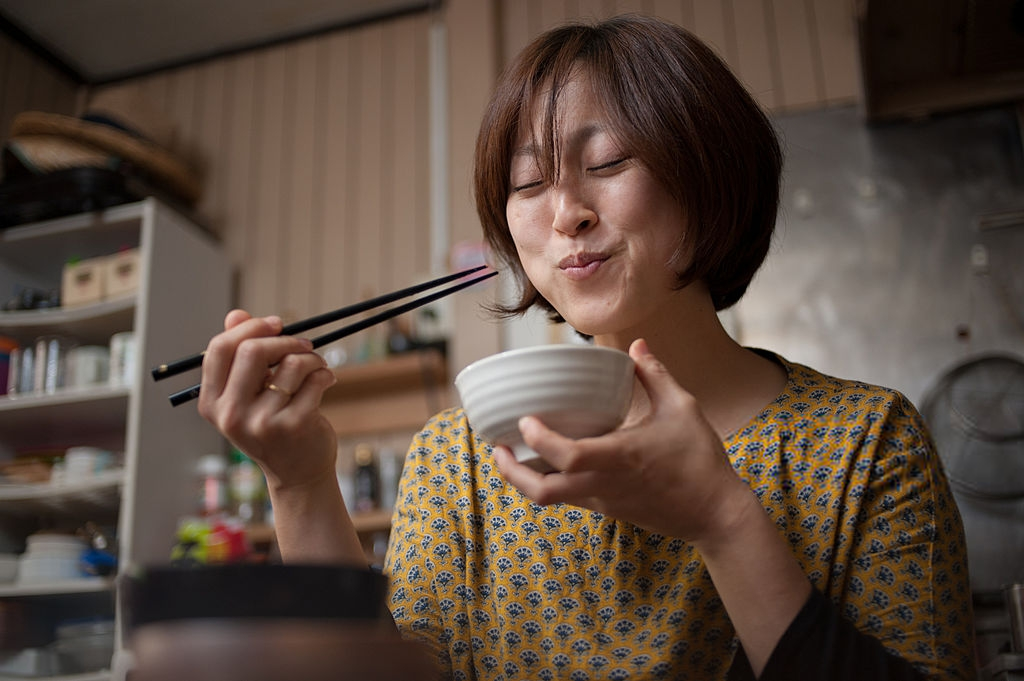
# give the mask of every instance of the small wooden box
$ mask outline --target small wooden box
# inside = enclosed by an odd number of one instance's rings
[[[106,264],[109,256],[103,256],[66,264],[63,269],[61,297],[61,304],[65,307],[70,307],[98,302],[106,296]]]
[[[108,257],[106,264],[106,277],[105,282],[106,297],[111,298],[136,293],[139,283],[139,271],[140,261],[138,248],[126,249]]]

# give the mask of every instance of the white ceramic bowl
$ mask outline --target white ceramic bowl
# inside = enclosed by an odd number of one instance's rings
[[[540,470],[551,470],[545,461],[522,442],[518,426],[519,418],[528,415],[536,416],[550,428],[568,437],[576,439],[604,434],[616,428],[623,420],[628,410],[634,382],[634,363],[627,354],[619,350],[594,346],[565,344],[539,346],[508,351],[487,357],[470,364],[456,376],[455,384],[471,426],[483,439],[491,443],[510,447],[518,460]]]

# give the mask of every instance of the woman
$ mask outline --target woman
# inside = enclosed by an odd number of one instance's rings
[[[406,461],[385,569],[391,580],[389,607],[402,634],[432,646],[451,678],[892,679],[965,679],[973,674],[968,581],[962,527],[932,444],[914,407],[895,391],[825,376],[770,353],[741,347],[724,332],[716,313],[738,301],[767,252],[776,216],[781,158],[772,125],[720,60],[687,31],[651,18],[621,17],[593,26],[571,25],[548,32],[529,45],[503,75],[485,114],[476,151],[476,197],[485,235],[495,254],[517,277],[523,295],[504,312],[517,314],[537,305],[602,345],[627,349],[637,364],[638,387],[624,427],[603,437],[569,441],[530,417],[519,424],[526,442],[560,472],[544,475],[517,463],[508,450],[479,441],[459,408],[437,415],[413,442]],[[316,407],[332,376],[301,339],[276,337],[281,321],[233,311],[206,353],[200,411],[265,469],[285,560],[361,561],[361,550],[334,479],[334,435]]]

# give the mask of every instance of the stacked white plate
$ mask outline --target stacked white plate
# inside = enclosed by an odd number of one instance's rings
[[[60,581],[83,577],[80,565],[82,556],[87,548],[84,541],[73,535],[45,533],[37,533],[27,537],[27,549],[20,559],[18,583],[34,583]]]

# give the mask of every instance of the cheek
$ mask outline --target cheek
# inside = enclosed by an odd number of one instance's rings
[[[511,237],[515,244],[518,252],[521,257],[542,251],[544,246],[543,231],[537,227],[538,223],[534,212],[520,205],[511,205],[506,208],[506,218],[508,222]]]

